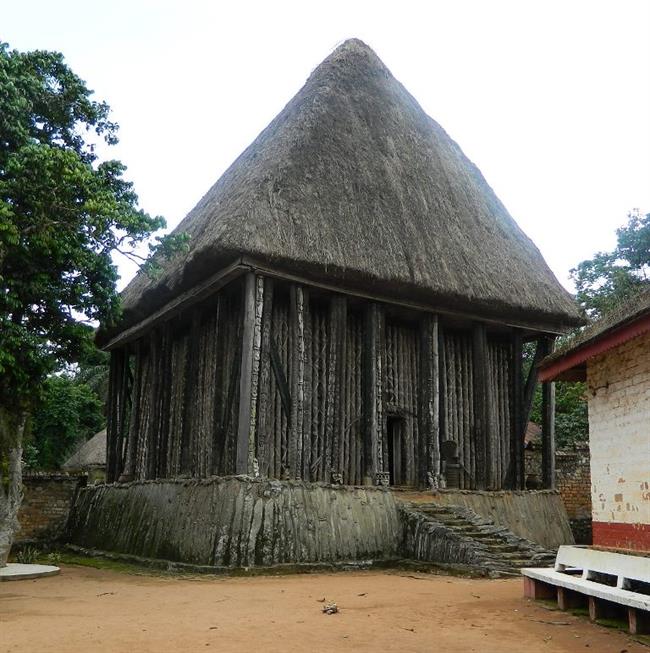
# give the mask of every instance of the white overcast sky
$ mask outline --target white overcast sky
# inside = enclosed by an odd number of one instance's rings
[[[145,211],[166,216],[170,228],[177,224],[237,156],[297,92],[313,69],[341,41],[354,36],[367,42],[433,118],[438,121],[480,169],[524,231],[533,239],[562,283],[569,287],[568,272],[576,263],[614,245],[616,231],[632,207],[650,212],[650,0],[550,0],[341,1],[182,1],[0,0],[0,39],[19,49],[53,49],[63,52],[70,66],[113,108],[113,117],[120,125],[120,144],[110,152],[126,164]],[[133,271],[122,265],[123,284]]]

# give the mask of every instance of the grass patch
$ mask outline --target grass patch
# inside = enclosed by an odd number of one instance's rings
[[[75,554],[67,552],[59,552],[59,564],[88,567],[96,569],[112,571],[134,575],[161,576],[178,576],[181,575],[176,572],[152,568],[147,566],[100,557],[92,557]],[[40,564],[51,564],[46,555],[38,558],[37,562]]]

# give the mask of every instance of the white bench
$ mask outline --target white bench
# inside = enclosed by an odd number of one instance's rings
[[[635,634],[650,633],[650,595],[630,590],[631,580],[650,584],[650,557],[619,553],[578,546],[560,546],[556,558],[555,568],[526,568],[521,570],[524,577],[524,596],[535,599],[556,599],[560,608],[564,610],[588,604],[591,620],[613,616],[616,611],[615,606],[622,606],[627,611],[630,633]],[[600,574],[616,579],[615,586],[600,581]]]

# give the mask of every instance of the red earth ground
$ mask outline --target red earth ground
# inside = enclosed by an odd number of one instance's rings
[[[30,581],[0,583],[0,652],[91,652],[248,651],[292,653],[299,651],[412,652],[551,653],[588,651],[594,653],[649,653],[647,648],[620,631],[592,624],[584,617],[571,615],[522,598],[522,580],[483,580],[394,571],[248,577],[163,577],[64,565],[60,576]],[[327,616],[322,610],[326,602],[336,602],[339,613]]]

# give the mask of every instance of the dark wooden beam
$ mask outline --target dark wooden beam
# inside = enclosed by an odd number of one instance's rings
[[[487,339],[485,325],[481,323],[475,323],[473,330],[473,398],[474,420],[474,442],[476,449],[476,477],[477,489],[490,489],[493,483],[494,474],[492,456],[490,408],[488,393],[488,374]]]
[[[121,436],[120,431],[120,396],[122,392],[123,375],[122,370],[124,363],[124,350],[115,350],[110,354],[109,373],[107,424],[107,441],[106,445],[107,461],[106,473],[108,482],[114,482],[119,477],[119,444]]]
[[[304,455],[302,438],[303,432],[305,364],[305,337],[304,300],[302,286],[293,283],[290,288],[290,303],[289,318],[292,348],[290,354],[292,362],[291,367],[290,390],[291,401],[289,419],[288,467],[291,478],[302,478],[301,452]]]
[[[141,384],[140,380],[142,372],[142,341],[138,340],[133,347],[135,355],[134,358],[134,372],[131,395],[131,409],[129,417],[129,421],[124,464],[122,472],[118,478],[118,482],[126,482],[134,480],[135,476],[136,456],[137,432],[139,420]]]
[[[342,427],[341,404],[341,374],[342,368],[345,363],[344,359],[346,338],[347,300],[344,296],[334,295],[331,299],[328,314],[328,343],[327,386],[325,441],[326,480],[330,481],[332,472],[337,474],[342,473],[341,448]]]
[[[549,489],[554,489],[555,485],[555,385],[552,381],[546,381],[542,385],[542,483],[544,488]],[[551,354],[554,348],[555,338],[551,336],[545,336],[540,341],[542,352],[542,358]]]
[[[512,335],[511,341],[510,378],[511,435],[510,444],[510,455],[511,463],[510,484],[512,489],[524,489],[525,481],[524,436],[525,430],[523,426],[524,399],[523,388],[523,345],[521,331],[515,330]]]
[[[384,335],[384,315],[382,307],[378,304],[372,303],[366,306],[364,318],[363,353],[364,456],[365,463],[364,484],[375,484],[379,473],[384,471],[382,450],[385,430],[383,407],[384,368],[383,363]]]
[[[418,469],[419,483],[425,487],[428,482],[428,474],[432,475],[432,480],[437,481],[440,471],[440,384],[439,371],[440,367],[439,344],[439,324],[438,317],[434,315],[426,315],[420,322],[420,361],[419,432],[420,444],[418,454],[419,460]]]
[[[524,389],[524,396],[522,422],[522,432],[524,435],[530,418],[536,388],[538,380],[538,370],[539,364],[544,357],[544,350],[541,336],[537,341],[533,360],[528,373]]]
[[[240,386],[235,467],[235,473],[240,474],[249,474],[253,472],[253,461],[255,449],[255,435],[257,400],[260,361],[261,329],[264,289],[263,278],[251,272],[246,274],[244,288],[241,362],[240,379]]]
[[[302,287],[303,310],[305,363],[303,386],[303,417],[302,440],[302,478],[307,481],[311,480],[312,448],[312,413],[313,391],[313,371],[314,367],[312,349],[312,323],[309,292],[306,288]]]
[[[259,385],[257,419],[257,455],[260,474],[264,476],[270,476],[270,456],[273,439],[273,432],[271,403],[274,399],[271,395],[271,358],[272,336],[272,317],[274,286],[274,280],[266,278],[264,282],[264,302],[262,320]]]
[[[195,452],[197,410],[196,410],[198,378],[200,347],[200,337],[201,315],[198,307],[193,309],[191,316],[190,339],[188,345],[188,356],[185,373],[186,377],[183,402],[183,416],[180,469],[182,474],[194,475],[194,450]]]
[[[271,366],[280,396],[282,408],[290,425],[291,416],[292,412],[291,407],[292,403],[290,386],[283,365],[277,344],[272,337],[270,345],[270,350]]]

